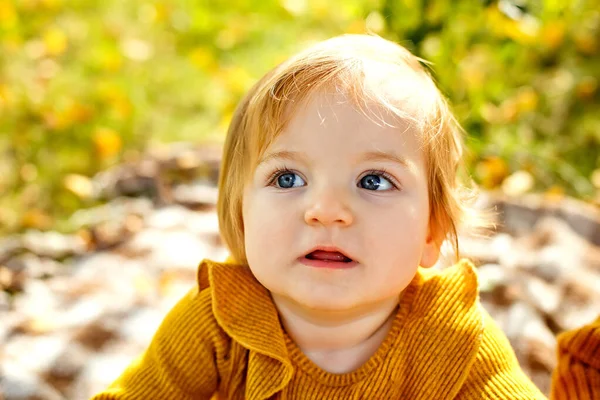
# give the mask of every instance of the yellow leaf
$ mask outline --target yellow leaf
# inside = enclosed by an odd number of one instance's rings
[[[0,26],[8,29],[14,27],[17,23],[17,15],[16,11],[14,7],[10,1],[0,1]]]
[[[131,115],[133,108],[132,103],[126,94],[122,89],[115,85],[100,84],[97,89],[98,97],[109,105],[113,116],[120,119],[126,118]]]
[[[74,101],[68,106],[64,112],[66,120],[72,124],[76,123],[80,123],[88,121],[92,115],[93,111],[90,107],[84,104]]]
[[[486,20],[485,24],[494,36],[498,36],[503,34],[505,28],[504,27],[506,23],[507,19],[498,9],[495,5],[487,7],[485,12]]]
[[[483,187],[487,189],[493,189],[499,186],[506,177],[508,176],[509,170],[504,160],[498,157],[489,157],[479,162],[476,166],[476,173]]]
[[[11,95],[7,86],[0,84],[0,110],[4,107],[8,107],[10,102],[10,99]]]
[[[222,79],[227,87],[234,93],[244,93],[253,82],[253,80],[247,70],[240,67],[231,67],[223,70],[221,75]]]
[[[43,40],[47,54],[55,56],[64,53],[67,48],[68,44],[67,37],[64,32],[57,28],[52,28],[44,33]]]
[[[546,190],[545,194],[544,194],[546,199],[552,201],[558,201],[556,202],[563,200],[565,196],[565,192],[564,188],[559,186],[555,185]]]
[[[42,111],[43,118],[45,123],[49,129],[54,129],[61,130],[66,129],[78,123],[82,123],[87,121],[91,118],[93,111],[91,107],[73,100],[69,100],[67,104],[63,104],[50,109],[46,109]]]
[[[576,47],[580,52],[589,55],[593,55],[597,52],[598,48],[598,40],[590,33],[585,32],[581,33],[575,35],[574,39]]]
[[[530,16],[525,16],[517,20],[511,19],[499,10],[497,6],[490,6],[486,11],[486,16],[487,18],[486,25],[495,36],[507,37],[519,43],[526,44],[534,43],[537,39],[540,31],[539,22],[534,18]]]
[[[553,21],[544,26],[540,34],[542,42],[547,46],[553,49],[556,48],[562,44],[564,39],[565,33],[565,26],[564,22],[558,21]]]
[[[312,14],[315,17],[321,19],[326,19],[330,17],[330,9],[329,2],[326,0],[314,0],[310,2],[310,3]]]
[[[530,44],[535,43],[539,32],[539,29],[535,20],[533,18],[529,19],[524,19],[520,21],[511,21],[511,23],[507,24],[505,33],[507,37],[511,38],[517,42],[523,44]]]
[[[40,0],[41,4],[46,8],[52,10],[57,9],[62,6],[62,0]]]
[[[105,159],[110,157],[114,155],[120,151],[122,147],[122,141],[120,135],[114,130],[109,128],[101,127],[95,131],[93,138],[94,144],[97,152],[101,159]]]
[[[84,175],[74,174],[69,174],[63,179],[63,183],[64,187],[79,197],[79,198],[86,199],[91,197],[93,193],[93,185],[90,179]]]
[[[166,21],[170,18],[170,11],[165,3],[159,2],[153,5],[153,6],[155,10],[154,21],[156,23],[162,23]]]
[[[210,71],[214,71],[217,67],[217,63],[213,55],[213,52],[205,47],[197,47],[191,51],[188,57],[191,62],[196,66],[204,70]]]
[[[218,125],[218,130],[221,132],[227,132],[227,130],[231,122],[233,115],[233,111],[227,110],[222,114],[222,115],[221,119]]]
[[[25,212],[22,217],[21,221],[21,225],[25,228],[41,229],[42,230],[50,228],[52,224],[52,218],[45,213],[41,210],[37,209],[30,209]]]
[[[535,90],[530,87],[526,87],[519,90],[516,100],[518,107],[519,112],[527,112],[535,110],[537,108],[539,97]]]
[[[576,91],[578,97],[583,100],[592,98],[596,92],[598,88],[598,82],[596,78],[591,76],[587,76],[582,78],[580,82],[577,84]]]
[[[119,98],[124,96],[122,89],[116,85],[104,82],[100,82],[97,87],[97,91],[98,95],[102,100],[107,102],[114,101],[114,99]]]
[[[112,111],[118,118],[122,119],[126,118],[131,115],[133,108],[131,101],[127,97],[123,96],[124,97],[115,98],[112,103]]]

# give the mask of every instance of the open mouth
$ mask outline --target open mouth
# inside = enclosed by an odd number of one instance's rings
[[[334,262],[349,263],[354,261],[348,257],[341,252],[333,251],[315,250],[304,257],[310,260],[315,260],[327,262]]]

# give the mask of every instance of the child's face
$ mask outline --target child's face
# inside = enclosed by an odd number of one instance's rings
[[[317,94],[297,111],[287,127],[267,150],[244,192],[243,215],[247,261],[256,278],[277,298],[282,298],[306,307],[324,310],[348,310],[371,306],[397,297],[413,278],[419,264],[430,267],[437,259],[439,249],[432,238],[429,223],[427,176],[419,140],[413,128],[389,115],[384,118],[392,127],[375,123],[359,111],[342,95]],[[310,266],[304,257],[317,246],[335,246],[355,261],[351,263],[337,263],[335,268]],[[391,160],[395,156],[403,162]]]

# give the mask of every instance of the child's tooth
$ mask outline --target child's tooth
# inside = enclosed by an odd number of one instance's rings
[[[338,252],[331,252],[319,250],[316,251],[310,254],[313,256],[311,257],[322,260],[337,261],[345,261],[346,257],[342,254]]]

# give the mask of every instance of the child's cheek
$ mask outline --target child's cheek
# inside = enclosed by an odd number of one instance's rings
[[[267,243],[273,239],[282,238],[287,234],[290,229],[290,225],[293,211],[291,209],[289,202],[283,201],[272,195],[265,195],[256,197],[248,203],[245,212],[245,223],[247,232],[251,235],[261,235],[259,240]]]

